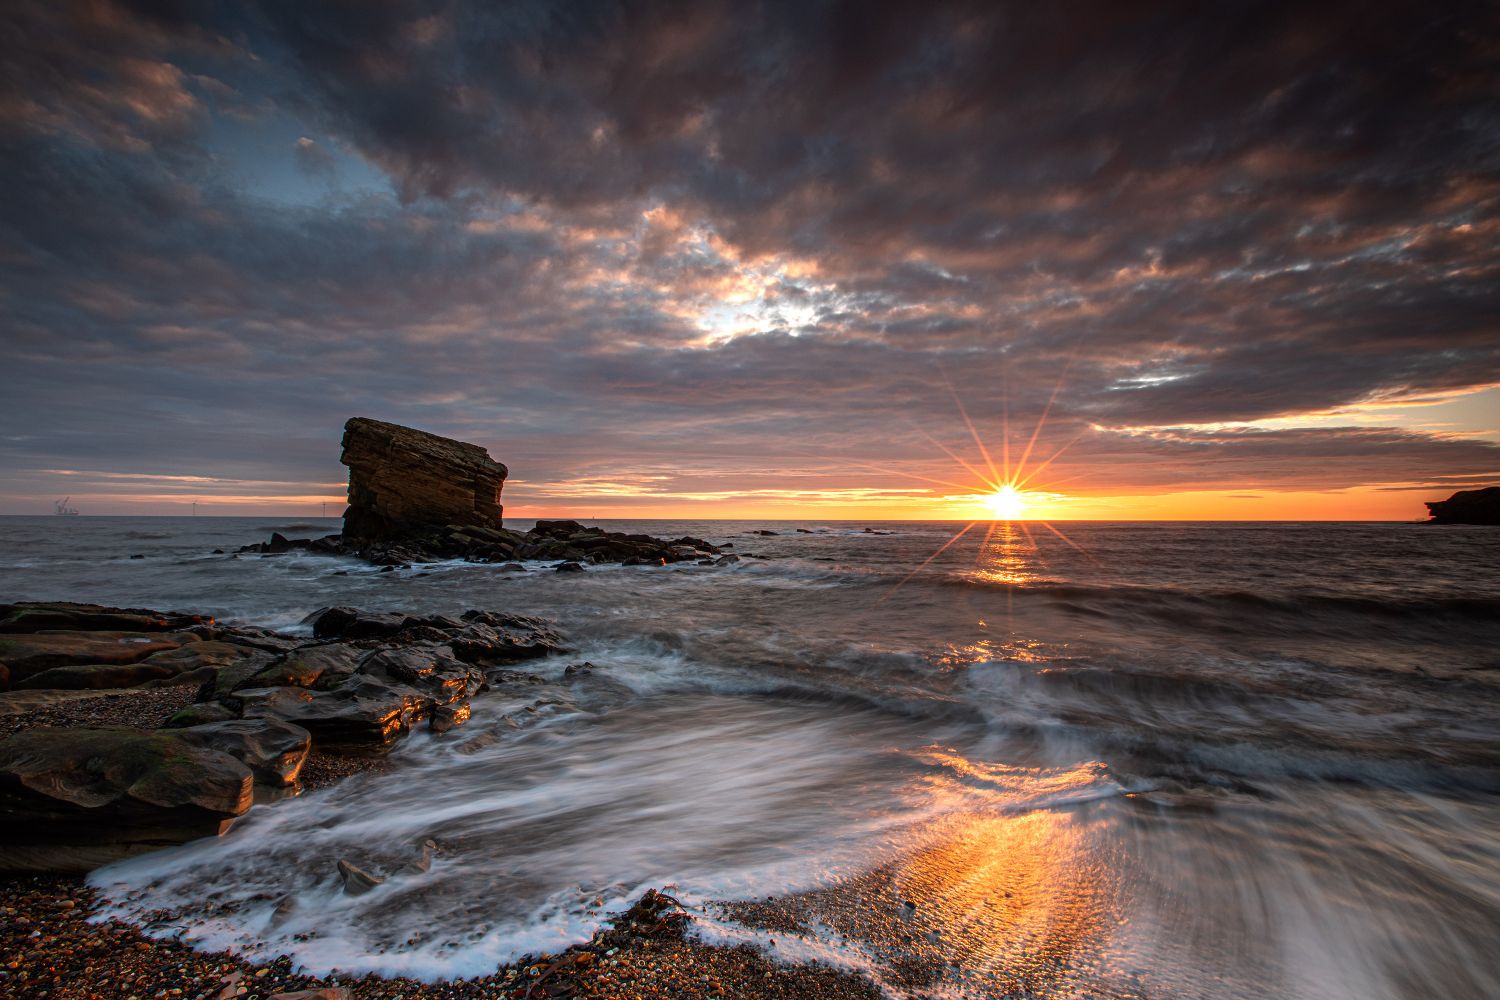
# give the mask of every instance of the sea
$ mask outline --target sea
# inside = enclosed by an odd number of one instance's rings
[[[213,518],[0,517],[0,600],[67,600],[206,613],[225,621],[307,633],[306,615],[325,605],[450,614],[477,607],[554,618],[570,652],[528,665],[545,683],[476,697],[471,722],[443,736],[415,735],[393,749],[387,769],[250,811],[228,834],[119,863],[93,875],[113,912],[201,946],[292,957],[307,969],[455,979],[582,941],[651,886],[682,900],[703,940],[861,971],[894,997],[1500,998],[1500,529],[1385,523],[599,521],[608,529],[703,537],[742,557],[728,566],[604,567],[563,574],[538,561],[521,574],[455,561],[385,572],[343,557],[234,555],[247,542],[336,532],[338,521]],[[395,875],[369,895],[344,896],[335,870],[340,859]],[[425,839],[439,845],[429,872],[401,867]],[[796,929],[753,918],[767,901],[798,918]]]

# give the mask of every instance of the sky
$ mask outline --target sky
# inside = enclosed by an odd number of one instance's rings
[[[336,514],[345,496],[338,440],[347,417],[372,416],[475,442],[508,466],[507,517],[972,518],[997,484],[1016,481],[1035,516],[1059,519],[1419,519],[1423,501],[1500,481],[1500,11],[1492,2],[944,3],[142,3],[9,0],[0,18],[0,513],[48,513],[58,498],[96,514]]]

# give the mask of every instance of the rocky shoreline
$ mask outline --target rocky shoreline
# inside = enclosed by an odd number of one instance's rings
[[[268,541],[242,546],[236,554],[278,555],[299,550],[320,554],[352,556],[376,565],[408,567],[417,564],[456,559],[479,563],[498,563],[501,571],[525,572],[520,560],[556,561],[556,570],[575,571],[594,565],[656,566],[685,562],[720,566],[739,562],[741,557],[726,551],[732,544],[718,546],[691,536],[668,540],[641,533],[611,532],[570,520],[540,520],[528,531],[516,531],[496,525],[446,525],[414,531],[396,540],[369,541],[344,534],[333,534],[317,538],[289,538],[276,533]]]
[[[476,609],[456,618],[325,608],[308,617],[311,638],[223,625],[203,616],[63,603],[17,603],[0,608],[0,744],[0,998],[273,998],[518,997],[723,996],[865,998],[880,995],[866,979],[824,967],[780,965],[754,949],[707,946],[686,935],[691,918],[670,898],[651,890],[592,939],[556,955],[533,956],[479,979],[428,984],[393,978],[302,975],[289,957],[256,964],[227,953],[202,953],[101,914],[83,874],[101,863],[224,831],[253,805],[385,767],[384,751],[419,726],[441,734],[467,721],[469,699],[491,689],[550,703],[557,695],[524,662],[567,652],[561,635],[550,621]],[[341,862],[346,892],[368,891],[381,878]]]
[[[322,608],[303,621],[311,636],[223,624],[203,615],[69,603],[0,604],[0,936],[0,998],[339,1000],[423,997],[698,997],[873,998],[880,994],[866,979],[820,966],[784,966],[749,947],[725,948],[696,943],[686,932],[691,919],[673,899],[651,889],[591,939],[555,955],[534,955],[479,979],[426,984],[398,978],[302,975],[287,956],[259,965],[228,953],[205,953],[105,915],[83,877],[100,864],[222,833],[251,808],[389,766],[386,751],[417,729],[442,737],[469,721],[471,698],[493,691],[525,718],[575,709],[569,699],[588,696],[590,664],[570,664],[556,683],[526,669],[527,662],[566,654],[566,641],[550,620],[475,609],[455,617]],[[364,417],[346,423],[342,461],[351,469],[343,532],[317,539],[274,536],[236,552],[270,558],[298,550],[359,558],[389,569],[448,559],[500,564],[496,571],[527,571],[521,561],[552,560],[554,571],[580,572],[592,565],[732,564],[742,558],[700,538],[659,539],[551,519],[519,532],[501,526],[500,494],[508,470],[477,446]],[[377,891],[387,874],[339,857],[336,870],[345,894]],[[426,872],[436,844],[415,845],[404,872]]]
[[[311,754],[370,761],[418,727],[441,735],[469,719],[471,698],[483,690],[504,689],[524,699],[542,680],[516,665],[566,650],[552,622],[474,609],[458,617],[371,613],[344,607],[323,608],[307,617],[311,638],[220,624],[205,616],[63,603],[0,605],[0,685],[0,714],[26,719],[0,742],[0,871],[80,872],[131,854],[218,833],[256,802],[297,794],[303,767]],[[132,692],[106,701],[105,691]]]

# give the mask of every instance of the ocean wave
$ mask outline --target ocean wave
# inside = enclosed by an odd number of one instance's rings
[[[1012,583],[957,576],[949,576],[928,581],[939,585],[964,589],[1030,594],[1055,599],[1086,611],[1096,604],[1121,604],[1144,608],[1221,609],[1237,613],[1262,612],[1299,616],[1323,612],[1400,619],[1410,618],[1471,620],[1489,624],[1500,622],[1500,599],[1479,597],[1415,598],[1377,598],[1364,596],[1290,591],[1275,595],[1245,590],[1192,591],[1178,588],[1131,585],[1093,585],[1047,581]]]

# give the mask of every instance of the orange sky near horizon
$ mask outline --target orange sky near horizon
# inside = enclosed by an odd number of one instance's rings
[[[1488,486],[1490,481],[1477,480],[1471,485],[1420,488],[1401,484],[1328,491],[1225,490],[1103,494],[1026,493],[1022,519],[1057,521],[1425,521],[1423,501],[1443,499],[1458,489]],[[691,500],[613,495],[591,499],[531,498],[522,484],[502,497],[507,519],[568,518],[590,521],[615,519],[832,521],[937,520],[967,521],[997,519],[979,490],[967,497],[952,491],[914,491],[903,500],[849,501],[842,491],[802,491],[794,497]],[[296,495],[191,495],[160,492],[152,494],[78,494],[69,503],[88,515],[179,516],[192,514],[195,499],[199,516],[341,517],[346,498],[339,492],[309,492]],[[9,507],[11,513],[49,514],[55,498],[18,498]]]

